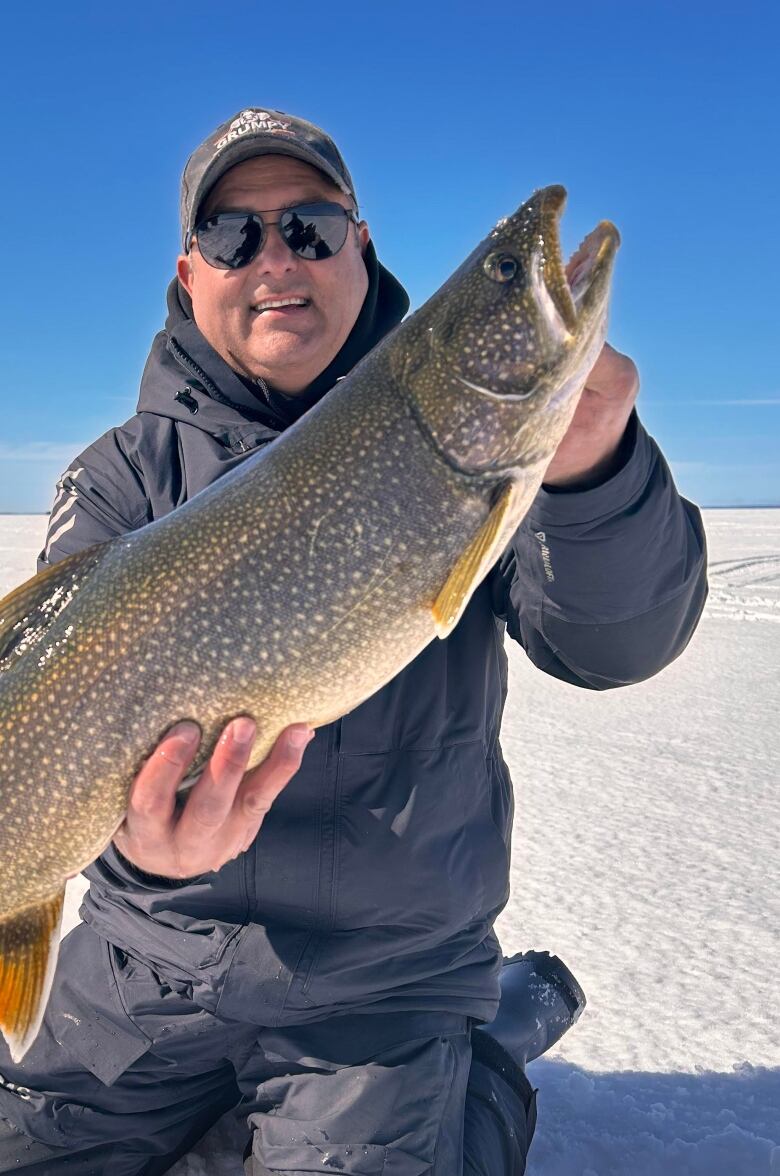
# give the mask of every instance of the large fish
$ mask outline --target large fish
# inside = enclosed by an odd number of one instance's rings
[[[528,510],[604,340],[611,273],[619,236],[609,221],[597,226],[564,269],[557,227],[566,191],[555,185],[542,190],[496,226],[440,290],[373,350],[329,395],[271,445],[160,521],[64,560],[12,592],[0,605],[0,1022],[15,1061],[23,1056],[39,1030],[55,966],[65,880],[100,855],[123,819],[130,782],[167,728],[182,718],[195,719],[204,733],[197,768],[206,761],[226,721],[244,712],[258,721],[252,764],[264,758],[280,731],[293,721],[321,725],[346,713],[392,678],[435,637],[445,638]]]

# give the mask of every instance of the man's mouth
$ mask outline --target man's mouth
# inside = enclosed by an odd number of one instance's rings
[[[310,299],[298,296],[268,298],[259,300],[251,305],[251,310],[257,314],[272,313],[296,314],[310,305]]]

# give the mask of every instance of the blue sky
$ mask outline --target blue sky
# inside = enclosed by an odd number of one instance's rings
[[[4,157],[0,463],[0,511],[47,511],[56,477],[85,443],[132,414],[148,345],[165,318],[164,292],[176,258],[178,182],[187,154],[215,125],[247,105],[265,105],[297,113],[325,126],[343,149],[382,260],[406,283],[415,307],[431,294],[494,223],[540,185],[560,181],[570,190],[562,237],[569,252],[600,218],[614,219],[623,236],[613,297],[611,341],[634,357],[642,373],[641,416],[668,456],[682,491],[704,505],[780,503],[779,243],[778,52],[780,17],[768,1],[637,0],[469,3],[272,4],[135,0],[132,5],[42,2],[4,7],[0,118]]]

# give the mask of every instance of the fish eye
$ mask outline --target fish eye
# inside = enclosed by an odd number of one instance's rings
[[[483,264],[484,271],[491,280],[501,283],[511,282],[516,276],[520,268],[519,261],[509,253],[491,253],[486,258]]]

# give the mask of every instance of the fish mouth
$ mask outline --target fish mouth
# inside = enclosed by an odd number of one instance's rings
[[[565,269],[565,275],[571,298],[578,314],[587,293],[592,286],[596,273],[613,255],[620,243],[619,232],[611,222],[606,220],[599,223],[583,240],[567,262]]]
[[[581,310],[603,267],[610,262],[620,243],[619,230],[609,221],[603,220],[585,237],[568,261],[564,264],[560,240],[559,223],[566,201],[566,190],[560,185],[553,185],[539,192],[541,229],[540,236],[540,250],[536,253],[531,275],[537,298],[556,334],[572,336],[576,333]]]
[[[536,192],[525,207],[535,220],[534,231],[536,238],[529,265],[529,282],[546,327],[547,337],[543,343],[551,357],[579,349],[602,315],[589,313],[598,310],[600,301],[609,295],[609,272],[620,241],[618,230],[609,220],[601,221],[583,240],[565,264],[560,243],[559,224],[567,196],[565,187],[553,185]],[[456,378],[461,385],[486,397],[504,402],[520,402],[537,396],[536,384],[525,391],[506,391],[507,382],[522,383],[524,372],[533,377],[538,365],[536,358],[527,357],[499,374],[498,379],[505,386],[494,390],[458,374]]]

